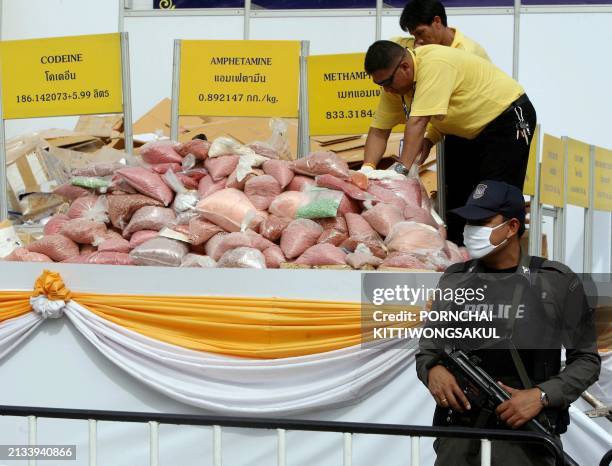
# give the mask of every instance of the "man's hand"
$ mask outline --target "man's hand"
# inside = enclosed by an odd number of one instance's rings
[[[450,407],[454,410],[462,413],[466,410],[471,409],[470,403],[457,383],[453,374],[441,365],[436,365],[429,370],[428,375],[428,387],[437,404],[442,407]]]
[[[540,399],[541,390],[537,387],[529,389],[520,390],[509,387],[498,381],[500,386],[511,394],[511,399],[504,402],[497,407],[496,412],[499,418],[512,428],[517,429],[538,415],[543,407],[542,403]]]
[[[419,165],[423,164],[429,155],[430,152],[433,145],[432,141],[426,138],[424,138],[420,154],[416,161],[417,165]]]

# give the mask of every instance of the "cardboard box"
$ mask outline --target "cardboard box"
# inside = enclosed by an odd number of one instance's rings
[[[145,133],[156,133],[168,137],[170,136],[171,120],[171,99],[165,98],[157,104],[150,110],[133,124],[133,134],[137,135]],[[195,116],[187,116],[179,118],[179,134],[188,132],[208,121],[207,117]]]
[[[74,130],[75,132],[89,135],[93,137],[111,139],[120,137],[123,130],[123,119],[122,115],[109,115],[105,116],[93,115],[86,115],[80,117]]]

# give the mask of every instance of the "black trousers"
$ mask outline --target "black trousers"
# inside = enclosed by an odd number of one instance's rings
[[[487,125],[476,138],[469,140],[450,135],[446,135],[444,151],[446,188],[446,219],[448,230],[448,239],[463,246],[463,229],[466,221],[448,211],[464,205],[472,191],[482,180],[492,180],[503,181],[523,189],[532,137],[536,126],[536,111],[526,95],[517,100],[524,119],[529,125],[531,135],[528,136],[528,145],[523,136],[516,137],[518,118],[512,106]]]

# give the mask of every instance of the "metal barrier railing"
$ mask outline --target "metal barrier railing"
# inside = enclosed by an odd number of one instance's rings
[[[491,440],[498,440],[540,443],[549,449],[555,460],[555,466],[564,466],[563,452],[551,437],[536,432],[452,427],[439,427],[323,421],[214,416],[92,410],[5,406],[0,406],[0,416],[10,416],[27,417],[29,421],[29,445],[36,445],[36,424],[38,418],[48,418],[82,420],[89,420],[89,466],[96,466],[97,439],[96,422],[103,421],[148,423],[150,427],[150,466],[159,466],[159,424],[203,426],[213,426],[213,466],[222,466],[222,427],[237,428],[266,429],[277,431],[277,466],[286,466],[286,431],[308,431],[344,433],[343,466],[350,466],[352,462],[352,442],[354,434],[405,436],[412,438],[411,466],[418,466],[420,462],[420,437],[435,437],[473,439],[481,439],[481,466],[491,466]]]

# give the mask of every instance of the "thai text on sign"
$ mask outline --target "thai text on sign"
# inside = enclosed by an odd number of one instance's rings
[[[120,34],[95,35],[11,41],[3,41],[0,45],[1,70],[2,74],[3,112],[4,118],[9,119],[109,113],[119,113],[123,112],[121,43]]]
[[[349,54],[312,56],[308,57],[308,80],[310,133],[314,135],[336,135],[362,133],[367,132],[380,98],[381,88],[373,83],[371,77],[363,70],[363,66],[365,54],[361,53]]]
[[[597,147],[595,150],[595,168],[594,172],[595,190],[595,194],[594,205],[595,209],[605,211],[612,211],[612,151]]]
[[[565,171],[565,159],[563,143],[561,139],[545,134],[544,133],[543,141],[540,192],[541,203],[551,205],[555,207],[564,207]]]
[[[567,139],[567,146],[568,167],[567,174],[567,203],[582,207],[587,208],[589,204],[589,187],[590,165],[590,149],[589,145],[583,142],[572,139]]]
[[[242,116],[265,117],[277,116],[294,118],[298,116],[299,96],[299,80],[300,42],[296,41],[190,41],[181,41],[180,57],[179,115]]]

